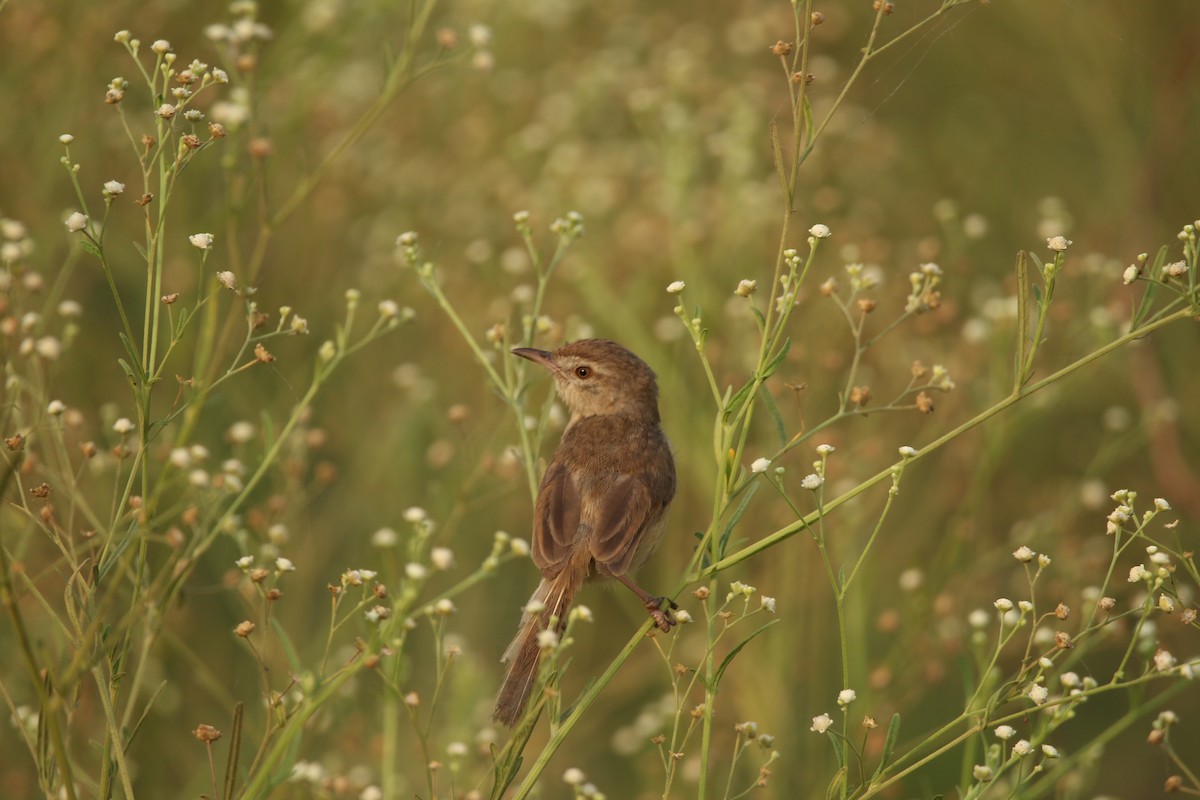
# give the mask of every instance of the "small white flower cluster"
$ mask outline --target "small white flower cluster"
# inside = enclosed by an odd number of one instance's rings
[[[936,289],[940,284],[943,273],[939,265],[929,262],[919,265],[918,269],[910,273],[910,293],[906,300],[905,311],[911,313],[923,313],[938,308],[940,304],[940,292]]]

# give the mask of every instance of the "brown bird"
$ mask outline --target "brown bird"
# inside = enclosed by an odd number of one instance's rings
[[[660,629],[666,633],[674,623],[669,600],[648,594],[628,577],[656,550],[664,530],[665,514],[676,490],[676,473],[669,443],[660,426],[656,375],[645,362],[623,347],[611,341],[590,339],[569,343],[552,352],[528,348],[515,348],[512,353],[544,366],[553,374],[558,395],[570,412],[570,419],[540,485],[534,511],[531,555],[543,578],[533,596],[524,615],[518,632],[501,659],[510,664],[493,711],[493,720],[511,726],[519,719],[537,679],[540,658],[539,635],[556,620],[556,632],[563,630],[572,599],[585,580],[615,578],[638,595]]]

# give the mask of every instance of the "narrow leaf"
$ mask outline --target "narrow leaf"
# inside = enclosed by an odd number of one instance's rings
[[[764,381],[774,373],[778,367],[786,357],[791,347],[791,340],[789,336],[784,342],[779,351],[765,367],[761,376]]]
[[[130,360],[132,367],[136,369],[136,374],[140,381],[144,382],[144,374],[141,368],[141,361],[140,356],[127,336],[123,333],[119,333],[119,338]]]
[[[735,647],[726,655],[714,676],[712,690],[714,693],[719,687],[723,674],[732,661],[745,646],[752,640],[758,636],[771,626],[779,622],[778,617],[764,624]]]
[[[244,703],[238,702],[235,706],[229,748],[229,752],[224,781],[223,800],[234,800],[234,792],[237,780],[237,770],[239,761],[244,709]]]
[[[302,674],[304,671],[303,665],[289,636],[277,617],[272,617],[271,622],[285,656],[294,674]]]
[[[894,713],[890,721],[884,745],[877,768],[873,774],[870,783],[874,784],[877,779],[881,777],[884,769],[889,762],[895,747],[899,732],[901,719],[899,713]]]
[[[761,389],[760,395],[774,423],[781,447],[787,446],[788,437],[786,427],[778,407],[769,391],[764,385]]]
[[[723,557],[729,539],[733,531],[745,513],[751,500],[763,483],[759,481],[754,481],[749,484],[745,495],[732,515],[722,532],[719,539],[719,550]]]
[[[1029,290],[1028,267],[1025,251],[1019,251],[1016,258],[1018,315],[1016,331],[1017,335],[1017,346],[1015,362],[1013,392],[1018,392],[1024,381],[1024,371],[1028,353],[1028,346],[1027,339],[1030,315],[1029,310]]]

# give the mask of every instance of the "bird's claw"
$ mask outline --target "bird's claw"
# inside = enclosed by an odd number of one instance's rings
[[[644,604],[647,609],[657,628],[665,633],[669,633],[671,629],[677,622],[671,612],[679,607],[671,598],[664,597],[653,597]]]

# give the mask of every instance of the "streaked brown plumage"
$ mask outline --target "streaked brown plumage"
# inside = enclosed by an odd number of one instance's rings
[[[664,529],[665,513],[675,493],[676,477],[670,446],[660,427],[655,374],[639,357],[612,341],[581,339],[550,352],[521,347],[512,352],[544,366],[552,373],[559,396],[570,413],[570,420],[542,480],[534,510],[531,555],[543,578],[531,600],[541,602],[542,611],[524,614],[519,631],[502,658],[510,665],[493,710],[493,720],[511,726],[519,719],[537,679],[540,653],[538,636],[556,617],[561,631],[574,595],[587,578],[615,578],[637,593],[661,630],[668,631],[673,622],[662,598],[655,598],[640,588],[628,577],[656,550]]]

